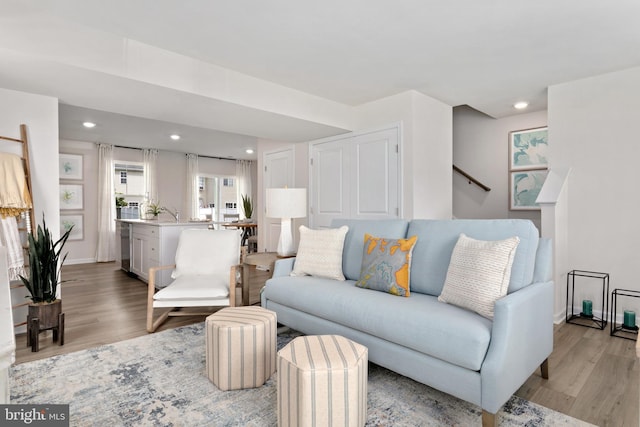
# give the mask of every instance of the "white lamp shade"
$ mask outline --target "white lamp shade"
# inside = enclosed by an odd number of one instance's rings
[[[302,218],[307,216],[307,188],[268,188],[266,191],[266,216],[272,218]]]

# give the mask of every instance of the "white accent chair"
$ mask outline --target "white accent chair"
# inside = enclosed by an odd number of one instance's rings
[[[170,316],[208,315],[212,312],[179,311],[180,308],[197,307],[235,306],[235,290],[238,283],[240,244],[240,236],[237,230],[186,229],[180,235],[174,265],[154,267],[149,269],[147,318],[147,332],[153,332]],[[171,277],[175,280],[164,288],[156,292],[155,285],[157,271],[174,268]],[[154,320],[154,309],[162,309],[162,313]]]

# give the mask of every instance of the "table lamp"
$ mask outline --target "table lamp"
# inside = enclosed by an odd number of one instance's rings
[[[266,191],[266,216],[272,218],[281,218],[281,227],[279,240],[276,253],[280,256],[290,256],[295,253],[292,236],[291,223],[291,218],[302,218],[307,216],[307,188],[268,188]]]

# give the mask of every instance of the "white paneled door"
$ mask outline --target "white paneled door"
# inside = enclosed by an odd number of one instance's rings
[[[400,179],[399,154],[400,148],[399,125],[377,131],[358,133],[310,144],[311,168],[310,203],[310,224],[314,227],[328,227],[334,218],[350,218],[375,219],[400,217]]]
[[[294,187],[294,151],[292,147],[288,149],[265,153],[264,158],[265,169],[264,174],[264,180],[263,197],[266,192],[266,188],[275,188]],[[280,233],[281,222],[280,219],[265,217],[264,225],[259,232],[264,233],[265,239],[265,247],[268,252],[276,252]]]

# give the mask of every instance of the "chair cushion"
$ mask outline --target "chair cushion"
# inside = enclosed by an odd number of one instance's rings
[[[345,280],[342,269],[342,256],[345,236],[348,230],[347,225],[336,229],[322,229],[314,230],[300,225],[300,242],[293,270],[291,276],[301,276],[308,275],[329,278],[337,280]]]
[[[193,276],[198,275],[216,275],[228,281],[231,266],[238,264],[240,251],[240,233],[235,230],[186,229],[180,235],[175,259],[176,267],[171,277],[175,279],[183,275]]]
[[[224,279],[215,275],[182,275],[175,279],[171,284],[154,294],[154,300],[163,301],[177,301],[202,299],[225,298],[229,295],[229,278]]]
[[[341,281],[312,277],[296,277],[282,276],[268,280],[262,295],[268,300],[332,322],[378,337],[385,340],[471,370],[479,371],[484,360],[491,338],[492,322],[476,313],[456,306],[438,302],[437,297],[413,292],[410,298],[400,298],[381,292],[355,287],[355,281]],[[402,359],[396,362],[402,364]]]

